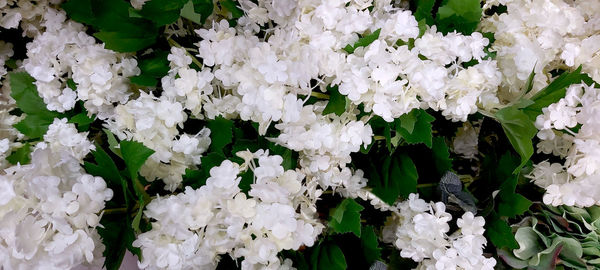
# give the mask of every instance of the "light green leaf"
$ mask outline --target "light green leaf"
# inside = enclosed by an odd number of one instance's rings
[[[532,155],[534,151],[532,141],[537,133],[537,129],[531,119],[523,112],[519,110],[514,106],[510,106],[502,109],[496,113],[496,117],[502,126],[503,129],[510,142],[521,158],[521,164],[515,169],[514,173],[518,172],[526,163]]]
[[[361,47],[366,47],[372,43],[379,38],[380,33],[381,29],[377,29],[376,31],[361,38],[353,45],[348,45],[342,49],[351,54],[358,48]]]
[[[353,199],[347,198],[340,203],[337,207],[331,210],[331,218],[328,223],[330,228],[336,233],[346,233],[351,232],[360,238],[361,232],[360,213],[364,208]]]
[[[513,252],[516,257],[522,260],[527,260],[531,258],[536,254],[543,250],[538,241],[538,236],[534,230],[530,227],[520,227],[515,234],[515,238],[519,245],[519,249],[515,249]]]

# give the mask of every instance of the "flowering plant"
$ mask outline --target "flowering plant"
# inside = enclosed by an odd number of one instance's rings
[[[600,90],[600,3],[595,0],[237,0],[0,0],[0,235],[0,269],[119,269],[129,258],[142,269],[488,269],[516,267],[538,269],[569,268],[590,269],[599,265],[597,207],[600,203]]]

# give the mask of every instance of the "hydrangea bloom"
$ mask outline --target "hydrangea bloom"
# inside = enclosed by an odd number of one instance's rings
[[[278,252],[285,249],[297,250],[301,245],[312,246],[316,238],[324,227],[316,218],[315,198],[304,184],[304,176],[300,171],[289,170],[285,171],[281,165],[283,159],[279,156],[269,156],[267,152],[260,150],[255,153],[247,152],[237,153],[247,161],[241,166],[228,160],[223,161],[220,165],[212,168],[205,185],[195,190],[187,186],[183,193],[153,200],[147,207],[144,215],[154,220],[151,230],[140,235],[133,245],[141,248],[143,259],[138,265],[143,269],[188,269],[193,268],[214,269],[221,255],[229,254],[233,258],[243,257],[242,269],[254,269],[258,266],[276,270],[282,263],[277,256]],[[249,169],[253,170],[255,178],[247,194],[238,188],[242,172]],[[286,260],[283,265],[290,265]]]

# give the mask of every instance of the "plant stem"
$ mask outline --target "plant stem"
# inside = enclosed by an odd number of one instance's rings
[[[329,95],[318,92],[313,91],[312,93],[311,91],[311,96],[322,99],[329,99],[330,96]]]
[[[114,214],[118,214],[127,213],[127,208],[113,208],[109,209],[106,209],[102,212],[107,215]]]

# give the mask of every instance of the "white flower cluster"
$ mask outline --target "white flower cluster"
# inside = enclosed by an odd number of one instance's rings
[[[534,165],[534,169],[529,176],[537,185],[545,188],[544,203],[554,205],[565,205],[583,207],[588,207],[594,205],[600,205],[600,191],[597,187],[600,176],[600,122],[600,89],[582,84],[569,86],[565,97],[543,109],[543,113],[536,118],[536,127],[540,130],[537,135],[541,140],[537,147],[539,152],[554,155],[565,160],[563,164],[544,161]]]
[[[237,154],[246,160],[241,166],[225,159],[220,166],[212,168],[205,185],[195,190],[187,187],[183,193],[153,200],[147,207],[144,215],[154,220],[151,230],[140,235],[133,245],[142,248],[142,260],[139,267],[149,269],[215,269],[220,255],[228,254],[233,258],[243,257],[242,269],[255,269],[259,266],[269,269],[279,269],[282,263],[277,256],[279,251],[287,249],[297,250],[301,245],[312,246],[323,227],[316,217],[315,202],[321,191],[309,188],[303,183],[304,175],[298,171],[290,170],[285,171],[281,165],[283,159],[279,156],[269,156],[267,152],[260,150],[255,153],[244,151]],[[241,191],[238,186],[241,180],[240,174],[249,168],[253,170],[255,179],[247,194]],[[291,261],[287,261],[283,263],[289,267]],[[254,166],[256,158],[259,166]]]
[[[168,57],[171,67],[169,74],[161,79],[164,90],[159,98],[150,93],[141,92],[138,98],[116,106],[115,113],[105,125],[122,140],[128,139],[137,141],[156,151],[146,162],[140,172],[149,182],[159,178],[166,184],[165,188],[172,191],[179,187],[186,169],[200,164],[201,154],[207,150],[211,142],[209,129],[203,128],[198,134],[192,135],[180,132],[177,127],[182,128],[188,116],[183,109],[201,108],[202,101],[212,90],[210,83],[212,79],[212,74],[208,72],[198,72],[188,66],[193,61],[181,48],[173,47]],[[200,118],[204,118],[196,111],[192,110],[192,116]],[[202,79],[203,74],[210,77]]]
[[[494,269],[496,262],[494,258],[487,258],[483,256],[483,248],[487,241],[483,235],[485,222],[484,218],[479,216],[475,217],[470,211],[465,213],[455,221],[459,229],[450,235],[446,234],[451,230],[448,223],[453,217],[445,211],[445,206],[442,202],[428,203],[418,197],[415,193],[409,195],[409,199],[397,204],[395,213],[386,223],[383,233],[384,241],[391,242],[400,250],[400,255],[420,263],[417,269],[437,270],[466,269]]]
[[[43,26],[39,25],[43,15],[50,7],[50,5],[57,5],[64,0],[2,0],[0,3],[0,27],[8,29],[21,27],[24,35],[31,37],[38,35],[43,30]]]
[[[530,73],[535,69],[534,89],[539,90],[548,84],[550,79],[549,72],[556,68],[583,66],[583,71],[589,74],[596,81],[600,80],[600,2],[593,0],[574,1],[564,0],[501,0],[497,1],[487,1],[486,7],[501,4],[506,6],[507,11],[501,15],[496,14],[482,21],[481,25],[482,31],[493,32],[496,39],[492,47],[497,53],[498,65],[503,74],[503,85],[505,98],[510,98],[518,94],[525,84]]]
[[[13,45],[11,43],[0,40],[0,85],[2,85],[1,78],[3,78],[7,73],[7,71],[5,67],[5,62],[12,57],[14,53],[12,47],[13,49]]]
[[[65,21],[66,17],[64,11],[49,9],[44,13],[42,25],[46,28],[43,33],[35,37],[33,41],[27,44],[27,57],[23,63],[23,67],[30,75],[36,79],[35,83],[39,94],[44,100],[49,110],[61,112],[67,111],[73,108],[77,100],[82,100],[86,109],[92,114],[97,114],[100,119],[105,119],[113,114],[113,103],[126,103],[130,94],[128,77],[138,75],[140,71],[135,59],[104,49],[104,45],[96,43],[94,38],[86,34],[84,26],[72,21]],[[67,84],[66,73],[77,84],[77,89],[71,89]]]
[[[87,134],[77,132],[73,124],[67,124],[65,120],[56,119],[44,138],[46,142],[39,143],[32,155],[32,163],[24,166],[18,165],[6,169],[0,175],[0,266],[4,269],[69,269],[83,264],[101,267],[103,262],[102,252],[104,247],[95,229],[99,224],[99,213],[104,209],[105,201],[110,200],[113,194],[102,178],[86,174],[80,164],[83,158],[94,146],[85,138]]]

